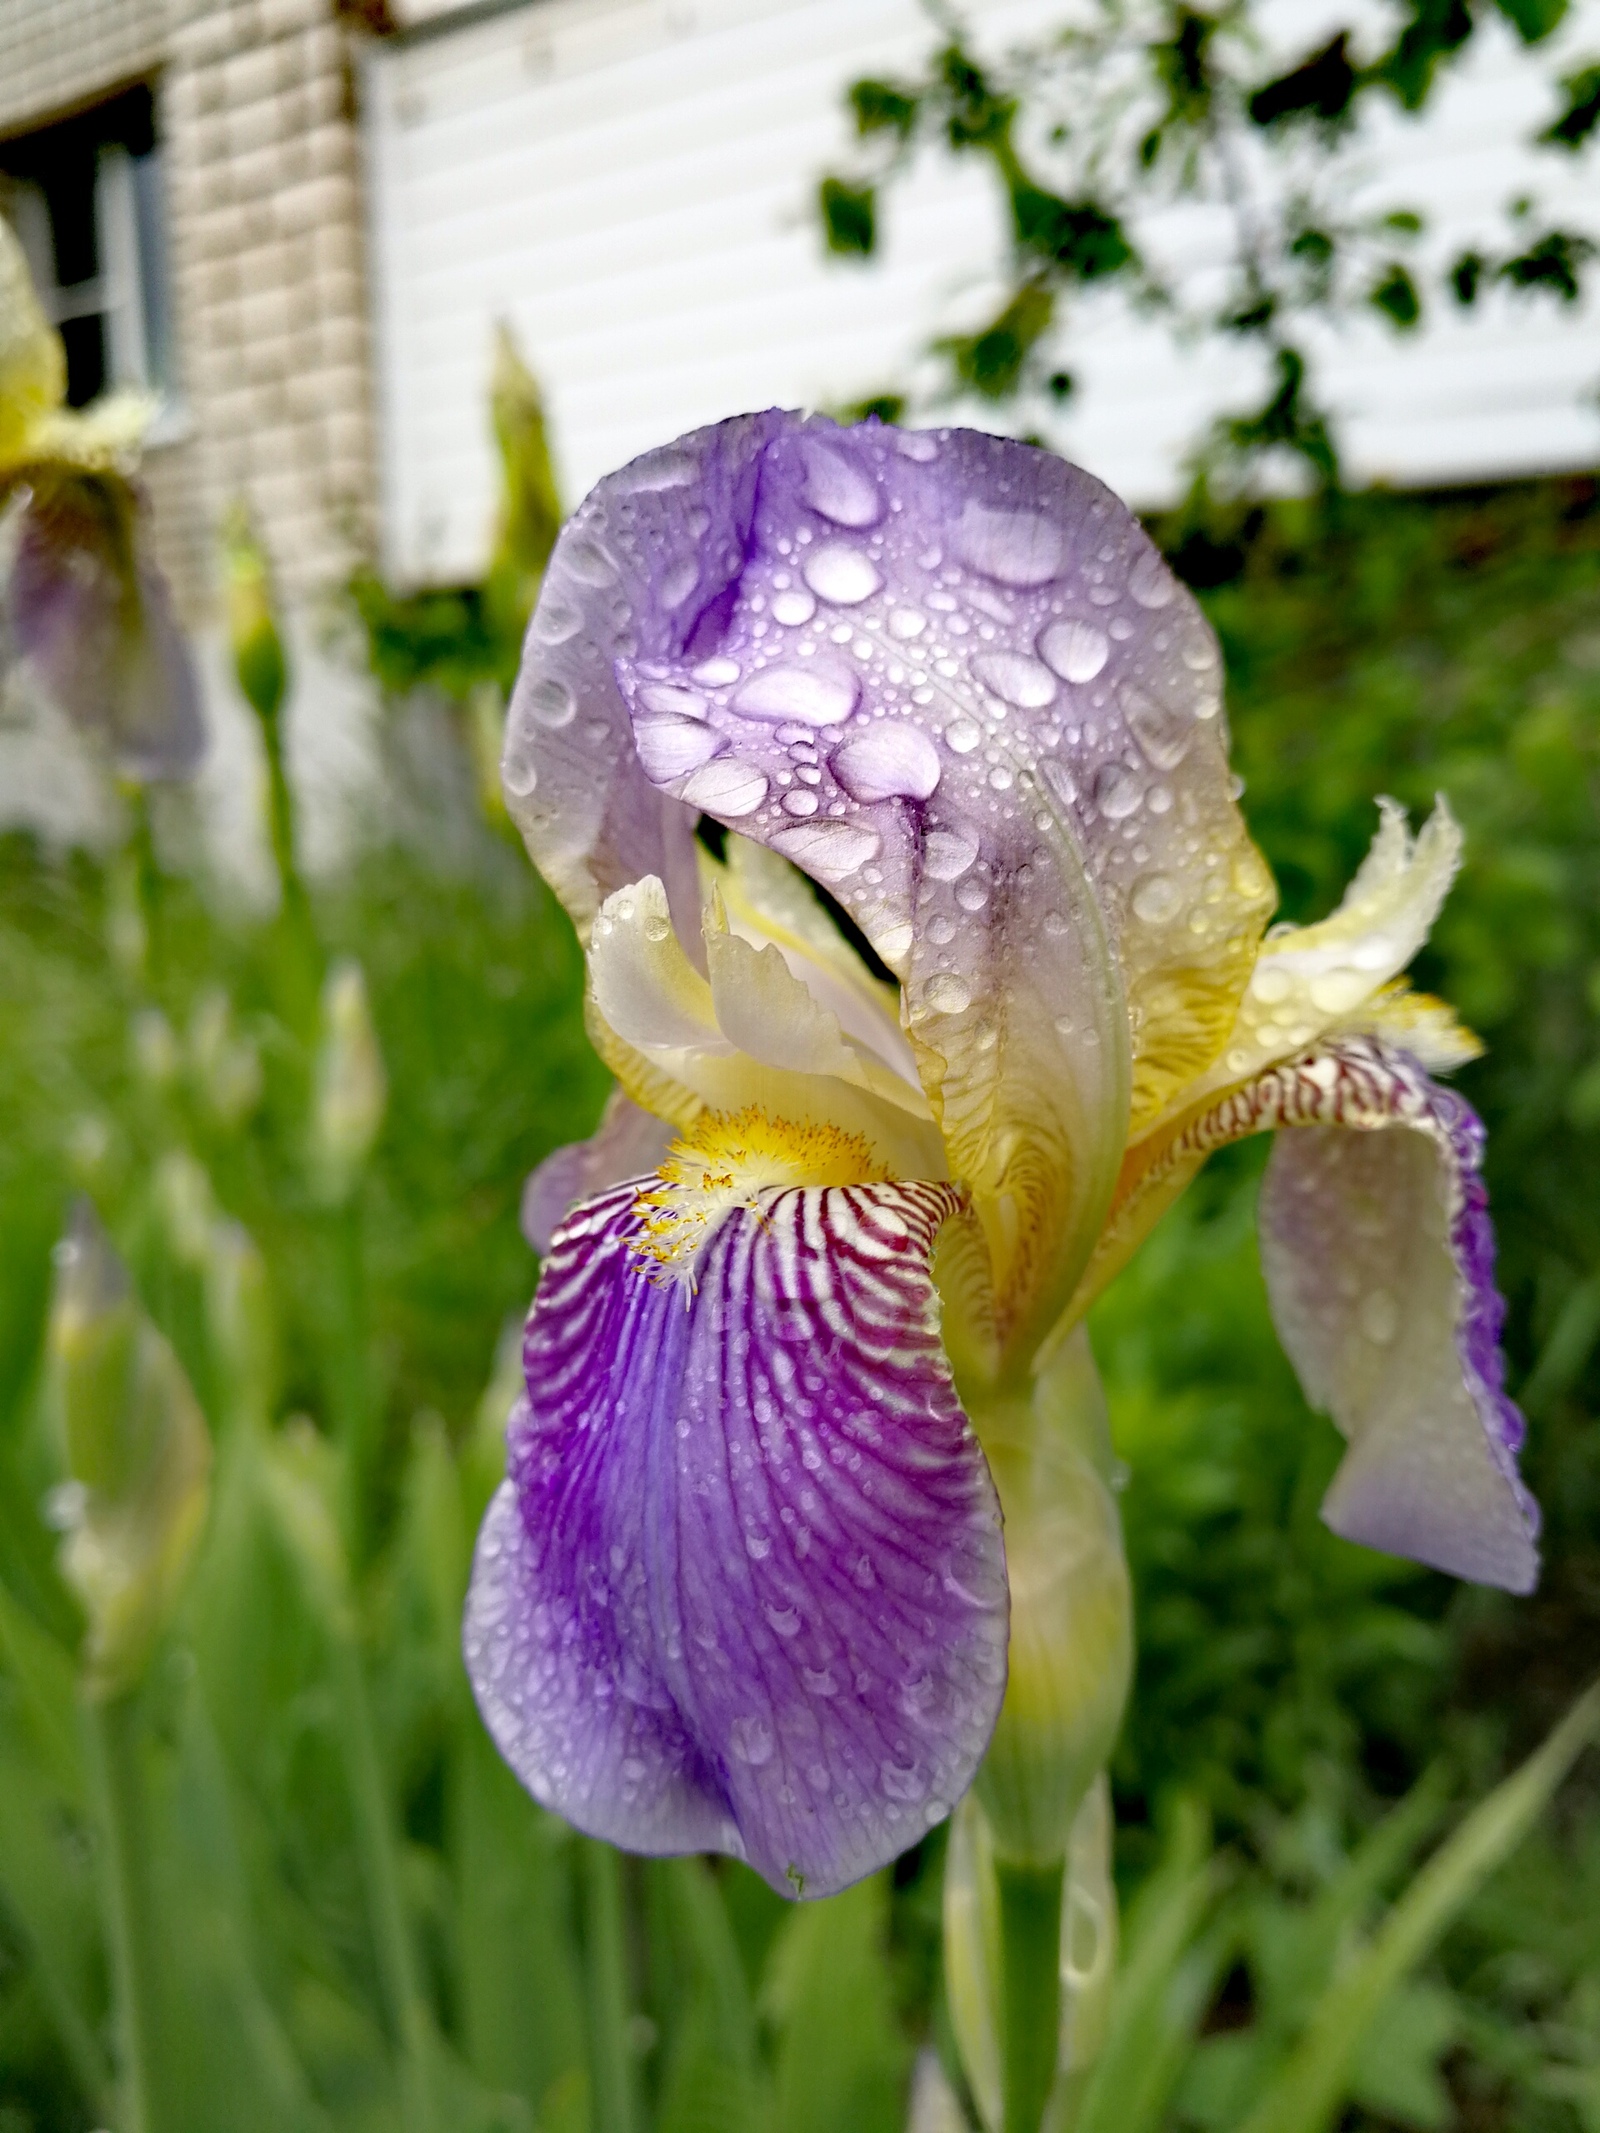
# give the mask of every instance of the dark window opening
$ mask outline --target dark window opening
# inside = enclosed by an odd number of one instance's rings
[[[164,194],[152,92],[141,85],[69,120],[0,143],[0,205],[22,244],[44,308],[62,336],[67,361],[69,405],[81,407],[112,387],[137,387],[169,395],[173,387]]]

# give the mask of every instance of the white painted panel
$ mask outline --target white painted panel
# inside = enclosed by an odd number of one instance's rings
[[[467,577],[480,566],[494,492],[485,395],[492,321],[507,316],[549,394],[565,492],[574,502],[606,469],[686,428],[750,406],[836,404],[903,378],[928,336],[993,304],[1003,228],[1000,200],[984,169],[932,158],[890,204],[886,256],[872,269],[825,259],[810,211],[817,176],[845,155],[841,92],[854,75],[914,65],[932,34],[916,0],[536,0],[375,54],[367,93],[389,567],[413,582]],[[1445,318],[1408,342],[1365,320],[1327,337],[1325,385],[1344,414],[1353,471],[1397,482],[1468,478],[1589,464],[1600,456],[1600,419],[1585,398],[1600,370],[1592,304],[1574,314],[1496,294],[1471,321]],[[1428,208],[1438,256],[1495,236],[1503,201],[1535,184],[1548,213],[1587,222],[1595,214],[1593,163],[1529,157],[1520,144],[1549,109],[1540,74],[1493,27],[1422,123],[1380,113],[1365,142],[1359,200]],[[1252,351],[1214,346],[1183,353],[1113,297],[1082,303],[1068,357],[1083,389],[1059,432],[1060,445],[1141,504],[1170,498],[1201,422],[1258,394]],[[1151,218],[1141,240],[1198,288],[1222,250],[1215,219],[1190,208]],[[988,49],[1060,20],[1063,0],[981,0],[963,10]],[[1288,53],[1304,52],[1327,13],[1328,0],[1276,0],[1274,25]],[[1592,42],[1600,0],[1582,0]]]

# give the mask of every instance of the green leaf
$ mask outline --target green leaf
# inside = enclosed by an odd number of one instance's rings
[[[886,1878],[878,1876],[834,1897],[795,1906],[770,1957],[764,1996],[777,2030],[775,2133],[901,2133],[910,2050],[895,2017],[890,1973],[884,1943],[887,1908]]]
[[[1432,1857],[1392,1909],[1368,1950],[1345,1970],[1322,1997],[1310,2025],[1281,2076],[1261,2099],[1238,2133],[1326,2133],[1349,2089],[1353,2061],[1380,2011],[1425,1956],[1465,1902],[1524,1837],[1571,1766],[1600,1726],[1600,1683],[1583,1696],[1540,1749],[1478,1805]]]
[[[1461,2012],[1455,1997],[1442,1986],[1425,1979],[1403,1984],[1384,2001],[1356,2054],[1350,2084],[1353,2100],[1378,2116],[1431,2133],[1440,2133],[1453,2122],[1454,2111],[1451,2096],[1438,2071],[1438,2061],[1461,2032]]]

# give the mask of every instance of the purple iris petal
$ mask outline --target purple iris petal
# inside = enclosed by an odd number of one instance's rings
[[[1484,1137],[1481,1123],[1457,1093],[1433,1083],[1411,1056],[1373,1040],[1342,1040],[1322,1054],[1265,1075],[1252,1100],[1271,1088],[1265,1122],[1299,1127],[1277,1137],[1262,1191],[1259,1216],[1263,1261],[1276,1323],[1311,1401],[1330,1412],[1351,1444],[1324,1504],[1326,1522],[1344,1536],[1477,1581],[1527,1593],[1537,1580],[1538,1508],[1517,1474],[1524,1419],[1506,1394],[1499,1338],[1505,1308],[1493,1282],[1494,1242],[1480,1170]]]
[[[144,501],[132,486],[115,474],[40,469],[23,515],[8,591],[10,619],[20,651],[28,658],[51,696],[80,728],[104,742],[121,774],[138,779],[183,779],[198,769],[206,744],[196,676],[162,576],[150,553]]]
[[[665,1853],[712,1847],[745,1858],[783,1894],[829,1894],[884,1864],[945,1814],[971,1781],[998,1714],[1005,1678],[1007,1600],[998,1502],[942,1353],[928,1254],[959,1196],[948,1184],[883,1184],[781,1191],[725,1216],[698,1256],[693,1288],[638,1256],[637,1180],[577,1208],[553,1240],[525,1338],[527,1393],[509,1428],[509,1470],[479,1539],[464,1644],[478,1703],[501,1750],[535,1796],[589,1832],[638,1850]]]
[[[553,1236],[570,1209],[621,1180],[635,1177],[661,1162],[675,1133],[670,1125],[634,1104],[621,1090],[613,1091],[598,1128],[589,1139],[557,1148],[538,1165],[525,1182],[518,1219],[525,1239],[541,1257],[548,1253]]]

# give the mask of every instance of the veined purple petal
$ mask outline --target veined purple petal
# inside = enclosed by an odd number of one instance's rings
[[[883,1865],[947,1812],[975,1774],[1004,1694],[1007,1605],[998,1501],[941,1351],[928,1254],[960,1197],[948,1184],[878,1184],[779,1191],[725,1217],[700,1252],[693,1287],[639,1258],[636,1199],[642,1180],[579,1207],[554,1237],[525,1338],[527,1393],[509,1428],[509,1470],[481,1534],[465,1622],[466,1661],[482,1713],[502,1752],[535,1796],[591,1834],[658,1854],[712,1848],[746,1858],[782,1894],[826,1895]]]
[[[1331,1413],[1351,1446],[1324,1501],[1323,1518],[1340,1535],[1520,1594],[1537,1582],[1539,1510],[1517,1473],[1524,1418],[1506,1395],[1499,1338],[1505,1307],[1494,1285],[1494,1242],[1481,1175],[1483,1127],[1462,1097],[1430,1080],[1410,1056],[1371,1040],[1352,1039],[1266,1076],[1275,1123],[1300,1128],[1278,1135],[1262,1189],[1259,1218],[1263,1263],[1276,1322],[1310,1400]]]
[[[195,672],[163,578],[149,550],[146,508],[139,492],[117,474],[40,468],[32,480],[8,587],[8,607],[17,642],[52,697],[80,728],[103,741],[123,775],[140,779],[172,779],[192,776],[204,755],[206,739]]]
[[[519,1214],[520,1228],[529,1245],[542,1257],[548,1253],[554,1234],[571,1208],[622,1180],[635,1177],[661,1163],[674,1136],[673,1127],[633,1103],[621,1090],[613,1090],[596,1132],[587,1140],[558,1147],[529,1175],[523,1190]]]

